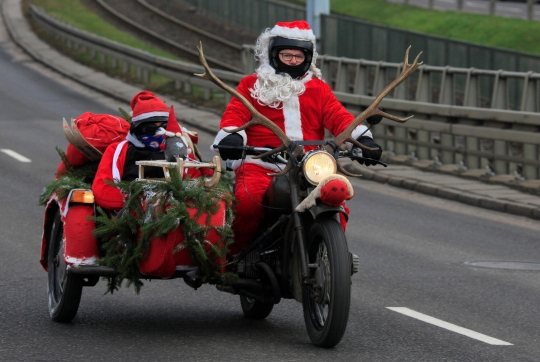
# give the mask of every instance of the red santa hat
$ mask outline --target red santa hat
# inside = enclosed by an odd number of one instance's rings
[[[184,127],[180,126],[180,125],[175,115],[174,106],[171,106],[168,120],[165,135],[169,135],[180,133],[180,135],[188,135],[192,142],[196,144],[198,143],[198,134],[195,132],[189,130]]]
[[[175,115],[174,108],[174,106],[171,106],[170,109],[168,116],[168,120],[167,124],[166,131],[175,134],[179,132],[181,136],[183,132]]]
[[[167,121],[169,114],[169,109],[165,103],[151,92],[147,91],[142,91],[135,95],[131,101],[130,105],[132,109],[131,115],[132,117],[132,123],[135,127],[142,123],[149,121],[155,122],[156,121]],[[163,120],[157,120],[153,117],[163,117]]]
[[[315,46],[316,37],[309,25],[307,21],[303,20],[297,20],[290,22],[279,22],[271,29],[270,34],[273,36],[277,36],[285,38],[302,40],[311,41]]]

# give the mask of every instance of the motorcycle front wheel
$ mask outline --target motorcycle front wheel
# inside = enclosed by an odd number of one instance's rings
[[[48,256],[48,299],[49,311],[52,321],[63,323],[70,322],[76,316],[79,306],[82,293],[83,281],[80,276],[69,273],[67,266],[64,260],[64,235],[60,212],[57,212],[54,219],[49,245]]]
[[[319,347],[330,348],[335,346],[341,341],[347,326],[350,305],[351,277],[348,246],[342,227],[336,220],[329,218],[323,218],[315,221],[310,229],[307,244],[307,250],[310,278],[314,282],[303,287],[303,304],[304,318],[309,336],[313,344]]]

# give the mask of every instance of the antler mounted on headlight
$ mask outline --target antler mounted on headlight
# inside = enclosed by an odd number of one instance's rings
[[[359,147],[363,147],[357,140],[352,137],[352,133],[356,127],[366,120],[371,116],[378,115],[400,123],[406,122],[408,120],[413,117],[413,115],[403,118],[396,117],[380,110],[378,107],[382,100],[395,88],[414,72],[423,62],[418,62],[420,56],[422,52],[419,53],[412,64],[408,64],[409,49],[410,51],[411,46],[409,46],[406,51],[402,70],[399,76],[386,86],[383,90],[375,99],[371,105],[355,118],[353,122],[341,133],[335,137],[334,141],[337,146],[339,146],[345,142],[350,142]]]
[[[252,115],[252,119],[247,123],[242,126],[235,129],[223,130],[229,133],[237,132],[245,129],[253,125],[261,125],[269,129],[282,141],[282,145],[268,152],[254,157],[255,158],[262,158],[278,152],[284,151],[290,148],[293,142],[280,127],[263,115],[241,94],[233,88],[221,81],[211,70],[204,56],[202,42],[198,46],[200,62],[206,71],[202,74],[194,74],[197,76],[211,81],[218,86],[232,95],[237,97],[240,102],[246,106]],[[399,76],[392,82],[378,95],[370,106],[354,119],[354,121],[341,133],[335,137],[334,143],[338,146],[346,142],[351,142],[357,147],[370,150],[375,150],[362,144],[352,137],[352,133],[355,128],[369,117],[376,115],[380,115],[391,120],[402,123],[413,117],[400,118],[389,114],[377,108],[384,97],[400,84],[423,63],[418,61],[422,51],[417,56],[412,64],[408,64],[409,47],[406,52],[403,67]],[[293,155],[296,157],[302,154],[303,150],[302,146],[296,145],[292,151]],[[274,175],[276,176],[285,174],[290,167],[292,157],[284,170]],[[338,163],[339,170],[344,173],[353,176],[355,176],[349,173]],[[329,145],[324,148],[333,155],[334,152],[333,147]]]
[[[395,88],[414,72],[423,62],[418,62],[421,52],[419,53],[412,64],[408,64],[409,51],[411,47],[409,46],[406,51],[403,66],[399,76],[384,88],[382,92],[378,95],[370,106],[357,116],[345,130],[334,138],[335,145],[340,146],[345,142],[349,142],[360,148],[366,148],[352,137],[352,133],[357,126],[372,116],[379,115],[399,123],[403,123],[412,118],[413,115],[404,118],[400,118],[392,115],[380,110],[378,107],[382,100]],[[359,176],[348,172],[338,163],[338,169],[343,173],[350,176]],[[333,146],[327,145],[325,148],[328,152],[333,153],[334,151]]]

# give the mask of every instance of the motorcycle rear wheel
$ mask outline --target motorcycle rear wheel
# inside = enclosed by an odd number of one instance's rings
[[[246,318],[256,320],[262,320],[268,317],[272,311],[275,303],[267,303],[261,302],[245,296],[240,295],[240,298],[242,310]]]
[[[309,337],[314,345],[325,348],[332,348],[341,341],[347,326],[350,305],[351,279],[349,253],[346,239],[342,227],[336,220],[328,218],[317,219],[310,229],[308,238],[307,249],[310,277],[314,281],[313,285],[303,286],[303,304],[304,318]]]
[[[52,320],[56,322],[65,323],[72,321],[77,313],[82,295],[83,281],[80,276],[69,273],[67,266],[64,260],[64,235],[60,212],[57,212],[54,219],[49,245],[48,258],[48,300],[49,312]]]

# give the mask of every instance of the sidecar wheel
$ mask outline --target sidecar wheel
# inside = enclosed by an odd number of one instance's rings
[[[251,319],[258,320],[262,320],[268,317],[273,310],[274,304],[272,303],[264,303],[250,298],[245,296],[240,296],[241,306],[242,306],[242,310],[246,318]]]
[[[76,316],[80,302],[83,285],[83,281],[80,276],[69,273],[66,263],[64,261],[64,233],[60,214],[58,211],[54,220],[50,239],[48,255],[48,301],[50,316],[53,321],[63,323],[70,322]]]
[[[303,305],[304,317],[308,334],[313,344],[319,347],[330,348],[338,344],[343,336],[347,325],[350,305],[351,279],[349,256],[347,242],[343,230],[337,220],[326,218],[315,221],[310,230],[307,248],[310,278],[314,283],[303,288]]]

